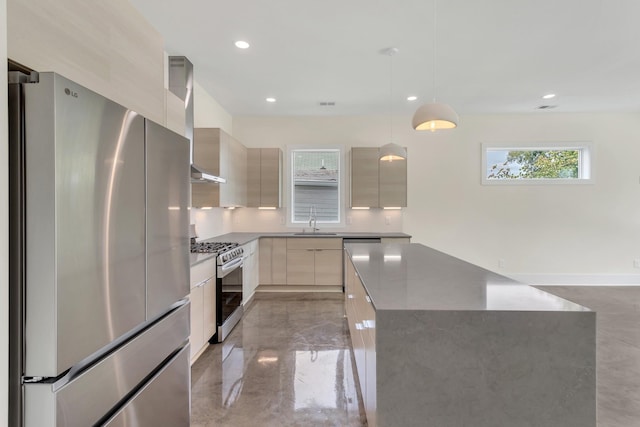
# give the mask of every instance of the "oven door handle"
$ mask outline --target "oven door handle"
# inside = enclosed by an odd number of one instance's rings
[[[243,265],[243,259],[244,258],[240,257],[228,263],[221,266],[220,265],[221,278],[224,277],[237,268]]]

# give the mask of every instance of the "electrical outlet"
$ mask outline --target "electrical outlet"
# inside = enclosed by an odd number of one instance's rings
[[[498,262],[498,267],[501,268],[505,268],[505,260],[503,259],[499,259]]]
[[[386,225],[390,225],[391,221],[391,217],[389,216],[385,216],[385,223]]]
[[[634,259],[633,264],[634,268],[640,268],[640,259]]]

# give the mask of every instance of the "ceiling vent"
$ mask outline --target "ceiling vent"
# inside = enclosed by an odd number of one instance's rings
[[[319,105],[322,106],[335,106],[336,103],[332,101],[330,102],[320,102]]]
[[[537,109],[542,109],[540,110],[548,109],[552,109],[557,107],[557,105],[540,105],[542,106],[538,106]]]

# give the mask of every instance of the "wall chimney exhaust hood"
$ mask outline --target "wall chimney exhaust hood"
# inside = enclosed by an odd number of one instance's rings
[[[189,139],[190,143],[191,177],[191,181],[199,183],[205,182],[226,183],[226,179],[214,175],[193,164],[193,130],[194,126],[193,87],[193,65],[185,56],[169,56],[168,61],[169,90],[185,102],[185,137]]]
[[[216,176],[210,174],[202,170],[197,166],[191,163],[191,182],[209,182],[222,183],[226,183],[226,179]]]

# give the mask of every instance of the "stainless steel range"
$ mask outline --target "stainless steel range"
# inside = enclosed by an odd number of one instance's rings
[[[242,301],[243,297],[242,289],[243,267],[243,249],[238,243],[218,242],[199,242],[191,244],[191,252],[204,253],[215,253],[217,266],[216,283],[216,303],[217,333],[212,340],[222,342],[241,318],[243,313]]]

